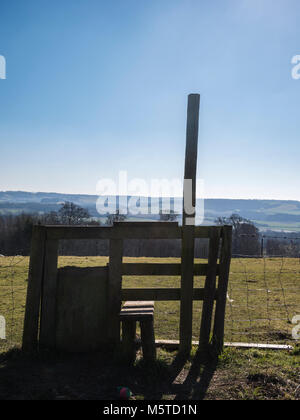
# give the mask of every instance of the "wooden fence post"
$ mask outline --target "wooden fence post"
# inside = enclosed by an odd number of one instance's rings
[[[200,95],[196,94],[191,94],[188,98],[186,141],[185,170],[184,181],[183,204],[182,242],[181,277],[181,293],[180,316],[180,352],[185,353],[189,353],[191,348],[192,336],[193,300],[194,255],[194,251],[195,241],[194,236],[195,218],[196,196],[196,180],[197,160],[198,138]],[[188,204],[193,206],[194,210],[191,214],[188,214],[187,209]],[[191,191],[187,190],[191,187]],[[191,199],[191,203],[187,202]]]
[[[29,273],[27,291],[26,306],[24,322],[23,337],[22,348],[24,352],[30,353],[37,350],[40,307],[41,293],[43,277],[46,231],[43,226],[33,226],[30,258]]]
[[[41,310],[40,340],[40,347],[47,349],[55,350],[56,345],[56,312],[57,290],[57,275],[58,253],[58,240],[46,240],[45,247],[44,272],[43,285],[42,289]]]
[[[122,273],[123,239],[110,239],[109,260],[109,267],[108,290],[108,336],[109,342],[112,347],[118,346],[120,342],[120,321],[119,317],[121,306]]]
[[[213,344],[217,352],[217,353],[221,353],[223,349],[224,341],[224,335],[225,315],[227,295],[230,268],[232,248],[232,226],[224,226],[222,229],[222,242],[219,275],[218,289],[214,325]]]
[[[205,283],[204,298],[202,310],[202,316],[200,334],[199,347],[204,350],[206,349],[209,343],[210,337],[211,328],[213,311],[214,303],[216,292],[216,286],[217,266],[219,253],[220,239],[220,229],[211,230],[211,234],[209,242],[208,270]]]

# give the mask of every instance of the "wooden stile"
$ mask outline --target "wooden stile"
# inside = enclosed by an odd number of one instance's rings
[[[188,98],[183,206],[183,216],[182,227],[176,222],[117,222],[111,227],[85,226],[35,226],[33,231],[23,339],[23,350],[27,352],[36,351],[38,342],[39,316],[41,321],[40,338],[40,346],[44,348],[55,349],[56,343],[57,288],[61,285],[57,267],[58,259],[58,240],[109,240],[109,266],[76,271],[74,267],[63,272],[66,284],[71,283],[73,278],[78,283],[80,276],[85,273],[94,281],[98,276],[103,283],[104,289],[94,286],[90,289],[81,289],[81,282],[74,295],[82,297],[82,291],[97,289],[98,296],[105,297],[107,302],[102,307],[107,317],[108,345],[117,349],[120,342],[120,312],[122,300],[131,301],[163,301],[180,300],[180,352],[188,354],[191,348],[192,338],[193,300],[204,300],[203,307],[199,343],[202,348],[208,345],[210,338],[214,304],[216,300],[213,334],[213,343],[219,352],[223,348],[224,338],[224,325],[226,301],[231,255],[232,226],[195,226],[196,200],[196,181],[200,94],[190,94]],[[170,264],[154,263],[123,263],[123,242],[127,239],[182,239],[181,263]],[[122,275],[127,276],[181,276],[181,288],[164,288],[122,289]],[[154,342],[153,319],[144,319],[142,333],[146,348],[146,359],[155,360],[155,347],[149,345]],[[208,264],[194,264],[195,238],[206,238],[210,239]],[[128,323],[124,328],[125,345],[130,358],[134,350],[132,343],[136,327]],[[194,289],[194,276],[206,276],[205,288]],[[86,294],[84,307],[87,320],[91,310],[91,295]],[[95,310],[97,322],[92,332],[102,328],[100,313]],[[220,262],[218,265],[219,247],[222,238]],[[83,301],[78,298],[75,308],[80,307]],[[76,325],[71,315],[70,325]],[[216,285],[216,276],[219,276],[218,289]],[[94,310],[98,301],[97,297],[93,304]],[[107,297],[105,292],[107,284]]]
[[[182,239],[182,228],[176,223],[170,222],[170,228],[164,222],[156,222],[154,227],[152,222],[142,222],[142,226],[138,221],[135,227],[129,226],[125,226],[130,222],[123,222],[124,226],[120,226],[116,231],[114,227],[103,226],[99,227],[91,226],[46,226],[47,230],[47,239],[60,240],[78,240],[82,239],[89,240],[129,239]],[[194,226],[194,238],[209,238],[211,229],[217,229],[221,230],[221,227],[209,226]]]

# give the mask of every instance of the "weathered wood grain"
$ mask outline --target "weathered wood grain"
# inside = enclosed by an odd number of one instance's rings
[[[24,352],[30,353],[36,351],[38,347],[38,333],[41,295],[44,266],[44,256],[45,248],[46,230],[44,227],[36,226],[33,229],[31,247],[29,272],[27,292],[26,305],[24,323],[22,348]]]

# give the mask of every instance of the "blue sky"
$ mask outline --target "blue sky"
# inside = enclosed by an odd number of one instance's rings
[[[102,178],[117,178],[119,170],[127,170],[129,178],[183,178],[187,94],[192,92],[201,94],[198,176],[205,180],[205,197],[294,199],[300,200],[299,177],[300,142],[299,137],[300,81],[291,77],[292,57],[300,53],[299,0],[217,0],[213,1],[185,0],[0,0],[0,54],[5,56],[7,64],[7,80],[0,80],[0,190],[52,191],[70,193],[95,193],[97,181]]]

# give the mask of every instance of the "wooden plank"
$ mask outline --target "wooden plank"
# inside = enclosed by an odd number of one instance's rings
[[[260,343],[240,343],[236,342],[238,343],[224,343],[224,346],[227,347],[244,348],[248,349],[252,348],[268,350],[293,350],[293,346],[289,345],[268,344]]]
[[[122,321],[127,319],[131,319],[136,321],[140,321],[144,319],[146,320],[149,319],[153,319],[154,313],[154,301],[127,301],[123,306],[121,311],[120,314],[120,320]]]
[[[131,301],[125,302],[125,303],[122,308],[122,311],[127,310],[127,309],[130,310],[133,308],[138,308],[142,309],[147,308],[152,308],[150,309],[154,310],[154,301],[142,301],[138,300],[140,301]]]
[[[222,230],[222,241],[220,263],[220,270],[218,286],[218,297],[216,305],[215,317],[214,324],[213,343],[216,350],[219,354],[223,349],[224,337],[225,311],[226,309],[227,293],[229,276],[231,260],[232,246],[232,226],[224,226]]]
[[[57,290],[57,275],[58,253],[58,240],[46,240],[45,249],[44,272],[42,292],[41,309],[40,339],[40,347],[46,349],[54,350],[56,346],[56,312]]]
[[[209,248],[208,267],[208,272],[205,283],[204,301],[203,303],[201,324],[200,333],[199,346],[204,349],[208,346],[210,338],[211,326],[212,322],[213,308],[216,292],[217,261],[218,261],[219,250],[220,240],[220,230],[212,230],[210,239]]]
[[[110,246],[108,286],[108,332],[109,330],[108,339],[110,344],[114,347],[120,344],[120,321],[119,317],[121,306],[122,273],[123,242],[121,239],[116,240],[114,239],[110,241]]]
[[[77,353],[98,351],[102,351],[106,349],[108,328],[107,321],[107,283],[108,271],[106,267],[90,267],[86,268],[74,267],[58,269],[57,294],[56,329],[56,350]]]
[[[185,169],[184,180],[183,207],[182,240],[182,254],[181,293],[180,316],[180,351],[183,353],[189,353],[191,348],[192,334],[193,300],[194,252],[195,243],[194,236],[196,192],[197,149],[198,147],[198,133],[199,117],[200,95],[191,94],[188,98],[187,122],[186,141]],[[189,198],[194,209],[193,214],[188,214],[187,209],[187,205]],[[192,182],[191,189],[191,198],[187,193],[187,184],[190,180]]]
[[[154,300],[155,301],[179,301],[181,298],[181,289],[177,288],[137,288],[133,289],[122,289],[122,301],[133,301],[137,300],[150,301]],[[200,301],[204,299],[204,289],[198,288],[193,290],[193,294],[192,296],[193,300],[200,300]],[[214,298],[217,299],[217,292]]]
[[[124,221],[122,222],[114,222],[113,226],[120,228],[125,228],[125,229],[129,228],[127,227],[136,229],[137,228],[156,228],[158,224],[159,223],[160,228],[161,227],[176,228],[179,226],[178,222],[149,222],[151,221],[140,222],[136,221],[134,222]]]
[[[39,320],[40,306],[42,282],[44,265],[44,256],[46,232],[45,227],[35,226],[33,228],[31,246],[30,261],[28,281],[26,304],[24,323],[22,348],[24,352],[33,352],[37,350]]]
[[[99,239],[97,240],[104,239],[181,239],[181,227],[175,225],[174,227],[158,222],[154,226],[152,225],[148,227],[139,226],[135,227],[127,226],[100,227],[90,226],[47,226],[47,237],[50,239]]]
[[[106,266],[94,267],[86,267],[68,266],[62,267],[58,269],[58,275],[60,279],[66,280],[68,281],[74,279],[74,280],[86,278],[98,278],[103,280],[104,279],[108,276],[108,270],[109,268],[108,263]]]
[[[173,263],[124,263],[122,266],[123,271],[123,275],[132,276],[181,276],[181,264]],[[208,264],[194,264],[194,276],[203,276],[207,275],[208,269]]]
[[[114,227],[83,226],[46,226],[47,232],[47,238],[59,240],[62,239],[110,239],[175,239],[181,239],[182,235],[181,230],[182,230],[181,226],[177,226],[172,222],[155,222],[155,228],[153,231],[152,223],[145,222],[145,226],[130,226],[131,222],[126,222],[128,226],[115,229]],[[210,231],[216,227],[209,226],[196,226],[194,229],[194,234],[195,238],[210,238]],[[219,226],[218,229],[222,229]]]
[[[256,343],[237,343],[231,342],[233,343],[224,343],[224,347],[244,348],[248,349],[253,348],[271,350],[293,350],[293,347],[289,345],[283,345]],[[179,340],[163,340],[159,339],[161,340],[156,340],[155,343],[157,347],[165,347],[171,349],[177,349],[179,346]],[[197,341],[192,341],[192,345],[194,346],[198,346],[199,342]]]

